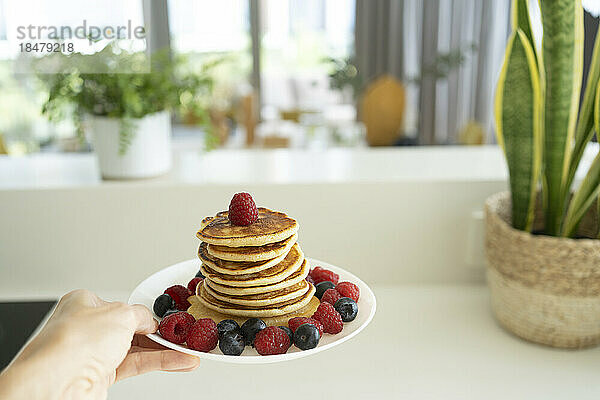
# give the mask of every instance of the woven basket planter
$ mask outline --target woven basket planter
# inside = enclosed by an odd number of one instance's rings
[[[514,229],[510,226],[511,214],[510,196],[507,191],[490,196],[486,202],[486,240],[487,278],[491,293],[492,309],[499,323],[513,333],[529,341],[560,348],[582,348],[600,343],[600,239],[573,239],[534,235]],[[584,217],[578,232],[578,237],[594,237],[596,233],[597,208],[595,204]],[[534,232],[543,228],[543,215],[535,215]]]

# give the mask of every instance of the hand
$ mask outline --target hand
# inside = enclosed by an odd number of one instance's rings
[[[118,380],[156,370],[171,371],[191,371],[199,365],[199,358],[164,348],[143,335],[157,331],[157,323],[148,309],[141,305],[128,305],[121,303],[104,301],[89,291],[77,290],[66,295],[60,300],[53,314],[40,332],[23,350],[6,370],[0,374],[0,398],[57,399],[105,399],[108,387]]]

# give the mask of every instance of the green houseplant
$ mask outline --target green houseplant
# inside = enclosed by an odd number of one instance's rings
[[[496,92],[495,110],[497,138],[505,153],[510,179],[510,194],[503,193],[490,197],[486,203],[486,251],[488,266],[488,281],[492,294],[492,306],[500,323],[516,334],[532,341],[560,347],[582,347],[600,343],[600,247],[597,211],[595,205],[600,191],[600,153],[593,161],[580,185],[574,189],[574,177],[586,146],[600,127],[600,37],[596,40],[586,87],[580,106],[583,63],[583,10],[580,0],[540,0],[543,31],[542,45],[537,47],[531,24],[527,0],[512,0],[512,33],[509,38]]]
[[[355,56],[352,55],[345,58],[337,58],[329,57],[323,60],[325,63],[329,65],[330,71],[328,75],[330,88],[338,91],[343,94],[350,93],[352,101],[356,102],[357,99],[361,92],[363,84],[363,79],[356,65]]]
[[[48,97],[41,110],[52,122],[71,117],[79,136],[83,137],[85,131],[89,131],[98,157],[103,176],[114,178],[131,178],[158,175],[167,171],[170,166],[170,119],[171,113],[193,109],[205,127],[210,130],[208,115],[205,108],[205,101],[212,89],[212,79],[207,69],[191,71],[183,56],[157,52],[149,56],[143,52],[130,53],[118,48],[118,43],[114,42],[96,53],[89,55],[76,53],[72,55],[54,54],[41,60],[38,66],[39,74],[48,89]],[[59,62],[61,74],[44,74],[44,66]]]

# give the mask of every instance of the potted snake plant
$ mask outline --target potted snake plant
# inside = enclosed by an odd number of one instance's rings
[[[600,343],[600,248],[597,198],[600,192],[600,154],[594,159],[580,184],[574,184],[574,177],[587,144],[600,129],[600,39],[597,35],[584,93],[580,103],[583,69],[583,12],[581,1],[565,0],[545,0],[540,2],[543,31],[542,46],[537,46],[531,25],[527,0],[512,0],[512,29],[496,91],[495,110],[497,139],[504,151],[510,178],[510,192],[493,195],[486,202],[486,251],[488,284],[491,290],[492,308],[498,321],[510,331],[530,341],[557,347],[580,348]]]

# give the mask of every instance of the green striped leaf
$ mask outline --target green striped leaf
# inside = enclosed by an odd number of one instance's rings
[[[511,22],[513,31],[520,29],[525,35],[529,41],[532,47],[535,49],[535,43],[532,32],[529,12],[528,5],[528,0],[513,0],[512,7],[511,12],[512,10]]]
[[[567,211],[563,228],[562,236],[571,237],[575,235],[578,225],[582,218],[598,196],[600,189],[600,154],[595,158],[579,188],[575,193]]]
[[[517,229],[531,231],[533,220],[535,199],[541,166],[542,139],[541,134],[541,105],[542,101],[539,78],[534,51],[525,33],[518,28],[511,36],[507,45],[504,62],[498,83],[495,102],[496,130],[498,141],[503,148],[506,158],[509,171],[512,202],[512,225]]]
[[[600,134],[600,82],[596,82],[595,96],[594,105],[594,128],[597,133]]]
[[[600,154],[598,154],[594,160],[580,186],[573,196],[566,215],[562,234],[563,236],[572,237],[576,233],[578,225],[585,214],[597,198],[600,192]],[[594,109],[594,125],[597,132],[600,132],[600,85],[597,85],[595,92]]]
[[[572,147],[578,109],[583,65],[583,13],[580,1],[568,0],[545,0],[540,2],[544,34],[542,48],[545,77],[544,174],[546,216],[546,234],[555,235],[559,233],[568,190],[567,185]]]
[[[600,27],[596,34],[596,38],[589,70],[588,72],[586,88],[584,94],[579,113],[579,117],[576,128],[575,135],[575,143],[570,163],[569,172],[566,188],[567,192],[565,195],[568,196],[568,190],[571,186],[586,146],[592,138],[594,134],[594,118],[593,107],[596,96],[596,88],[598,84],[600,76],[600,35]]]
[[[597,86],[595,99],[594,104],[594,128],[596,132],[600,132],[600,82],[598,82]],[[597,216],[600,220],[600,197],[596,197]],[[597,236],[600,240],[600,224],[598,224],[598,229]],[[596,43],[597,44],[600,40],[597,40]],[[598,36],[595,37],[599,38]]]

